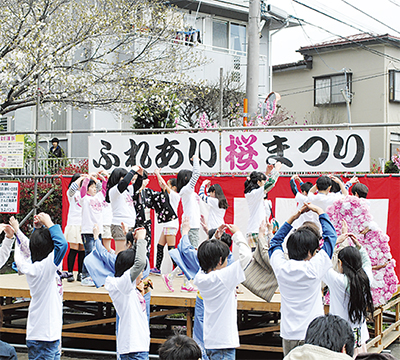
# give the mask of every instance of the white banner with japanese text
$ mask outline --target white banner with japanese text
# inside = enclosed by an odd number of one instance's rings
[[[218,173],[220,170],[219,144],[220,134],[217,132],[208,132],[206,133],[182,133],[178,134],[174,133],[152,135],[98,135],[89,137],[89,172],[101,170],[102,169],[109,171],[116,167],[123,167],[128,168],[134,165],[139,165],[149,172],[153,172],[155,168],[161,168],[163,173],[175,173],[182,169],[192,169],[192,164],[190,160],[196,153],[201,160],[201,171],[207,173]]]
[[[151,135],[130,135],[102,134],[89,137],[89,171],[96,171],[104,169],[109,171],[116,167],[123,167],[128,168],[134,165],[140,165],[149,172],[153,172],[155,168],[160,167],[164,173],[175,173],[182,169],[190,169],[192,165],[191,159],[194,154],[199,155],[202,173],[235,173],[257,171],[265,171],[266,165],[279,161],[283,163],[282,171],[301,172],[370,172],[370,161],[369,130],[337,130],[335,131],[288,131],[282,132],[262,131],[230,132],[174,133]]]

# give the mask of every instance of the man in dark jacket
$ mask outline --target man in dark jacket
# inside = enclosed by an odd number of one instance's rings
[[[55,137],[51,140],[52,144],[52,147],[50,147],[48,158],[61,158],[65,157],[65,154],[63,150],[59,145],[59,139]]]
[[[65,165],[64,160],[59,160],[59,158],[65,158],[65,154],[63,149],[59,146],[59,139],[55,137],[51,140],[52,144],[49,151],[48,156],[49,167],[48,168],[50,173],[54,174],[58,172],[59,168]]]

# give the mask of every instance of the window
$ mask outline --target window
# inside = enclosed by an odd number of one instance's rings
[[[231,23],[230,28],[230,49],[233,50],[242,52],[246,52],[246,26],[237,24]]]
[[[399,152],[396,150],[400,148],[400,134],[398,133],[390,133],[390,158]]]
[[[213,23],[213,46],[220,48],[227,49],[229,48],[228,37],[228,22],[218,21],[214,20]]]
[[[400,71],[393,70],[389,70],[389,101],[394,102],[400,102]]]
[[[3,131],[8,131],[8,121],[7,117],[0,117],[0,130]]]
[[[346,91],[346,86],[351,93],[351,83],[352,73],[344,73],[338,74],[314,78],[314,106],[332,104],[338,104],[345,103],[345,100],[342,94],[341,90]]]

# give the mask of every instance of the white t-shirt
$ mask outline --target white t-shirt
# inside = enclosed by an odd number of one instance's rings
[[[105,198],[103,194],[103,199],[102,203],[103,209],[103,226],[110,226],[112,221],[112,216],[113,216],[111,204],[105,201]]]
[[[332,266],[331,260],[323,249],[308,261],[287,260],[282,250],[275,250],[272,255],[270,261],[278,282],[281,295],[281,337],[287,340],[304,340],[308,326],[313,319],[324,314],[322,301],[321,284],[321,279]]]
[[[315,205],[316,205],[323,209],[324,213],[328,207],[332,205],[337,200],[342,198],[344,196],[340,193],[335,193],[321,194],[323,193],[311,194],[309,192],[308,197],[308,201]]]
[[[98,224],[100,234],[104,233],[103,232],[103,207],[102,205],[104,197],[102,193],[97,193],[94,197],[87,194],[81,199],[82,212],[81,225],[81,234],[93,234],[93,230],[94,224]]]
[[[132,197],[133,195],[133,186],[129,185],[127,189],[121,194],[118,189],[116,185],[109,190],[109,197],[113,215],[111,224],[117,225],[121,225],[121,222],[123,222],[129,227],[134,227],[136,220],[136,213]]]
[[[178,208],[181,198],[178,193],[172,190],[171,191],[169,194],[169,198],[170,204],[176,215],[178,216]],[[179,229],[179,219],[177,218],[175,219],[170,221],[162,224],[165,229],[166,227]]]
[[[19,264],[19,270],[26,275],[27,282],[30,288],[31,300],[29,307],[27,326],[27,331],[26,340],[55,341],[61,339],[62,323],[62,286],[61,281],[56,272],[58,267],[54,264],[54,252],[51,252],[46,258],[41,261],[36,261],[34,264],[24,263]]]
[[[190,220],[190,228],[200,228],[200,208],[199,203],[200,199],[198,195],[194,191],[194,189],[190,186],[190,182],[180,190],[179,194],[182,200],[183,213],[183,217],[188,216]]]
[[[117,278],[108,276],[104,285],[112,300],[119,317],[119,326],[117,336],[117,350],[119,354],[125,354],[133,352],[148,352],[150,345],[150,334],[146,310],[141,305],[136,287],[136,282],[132,283],[130,276],[130,268],[122,276]]]
[[[220,225],[224,224],[224,218],[226,210],[226,209],[219,208],[219,200],[216,198],[210,197],[207,197],[207,203],[211,206],[209,207],[208,224],[208,228],[211,229],[215,229],[219,227]]]
[[[81,198],[79,189],[76,191],[73,196],[68,195],[70,188],[67,192],[67,197],[69,204],[69,208],[67,220],[67,225],[81,225],[82,213],[82,209],[80,203]],[[73,186],[73,184],[70,185]]]
[[[203,330],[205,349],[222,349],[235,348],[240,346],[237,324],[237,309],[236,286],[245,280],[245,275],[239,261],[235,261],[233,264],[222,269],[213,271],[207,274],[200,270],[197,274],[193,282],[197,286],[204,301],[204,326]]]
[[[260,187],[257,189],[255,189],[250,192],[245,194],[245,197],[247,201],[249,212],[249,218],[247,226],[247,234],[252,233],[258,233],[260,225],[265,218],[266,214],[264,202],[264,198],[265,194],[264,187]]]
[[[292,225],[293,228],[296,229],[301,226],[304,222],[309,221],[311,221],[315,223],[320,229],[320,224],[318,215],[312,211],[308,211],[308,212],[301,214],[299,218],[294,221]],[[297,210],[299,210],[304,204],[304,203],[308,201],[308,197],[304,195],[300,192],[297,192],[295,199],[297,203]]]
[[[336,271],[332,267],[325,275],[323,279],[326,284],[328,285],[330,294],[330,308],[329,312],[334,315],[337,315],[349,322],[352,328],[361,327],[361,343],[365,343],[369,338],[369,334],[365,319],[361,324],[351,322],[349,318],[348,311],[349,294],[346,290],[348,286],[348,281],[345,275]],[[372,270],[370,265],[368,269],[364,268],[365,271],[371,282],[373,278]],[[368,256],[365,249],[361,248],[360,252],[364,252],[363,256]]]

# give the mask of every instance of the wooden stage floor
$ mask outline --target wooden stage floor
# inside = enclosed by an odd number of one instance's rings
[[[103,340],[115,340],[115,334],[108,334],[94,333],[91,327],[96,326],[115,323],[115,313],[110,310],[111,299],[104,287],[100,288],[82,286],[80,282],[68,283],[65,279],[63,283],[64,295],[64,314],[63,337],[84,338]],[[241,285],[239,286],[238,303],[239,335],[244,337],[258,334],[273,333],[279,332],[280,294],[275,294],[272,301],[268,303],[256,296]],[[160,276],[151,275],[154,287],[151,298],[151,319],[150,324],[172,314],[186,314],[186,331],[188,335],[192,336],[193,321],[196,293],[180,292],[183,281],[182,277],[175,278],[174,283],[175,292],[168,292]],[[5,316],[5,321],[0,332],[25,334],[25,329],[14,325],[14,319],[22,319],[21,311],[25,310],[24,317],[30,301],[14,301],[15,298],[31,298],[25,275],[9,274],[0,276],[0,296],[6,298],[6,304],[2,306]],[[92,318],[81,321],[74,321],[66,324],[65,308],[70,307],[77,309],[85,309],[85,304],[97,303],[102,309],[93,314]],[[244,344],[241,338],[241,349],[249,350],[282,352],[282,346],[267,346],[259,344]],[[262,325],[254,325],[255,321],[248,313],[258,312]],[[151,343],[161,343],[165,341],[165,337],[154,337],[152,332]],[[273,313],[272,317],[264,315]],[[107,306],[108,312],[102,308]]]
[[[63,338],[78,338],[98,340],[110,340],[115,342],[115,311],[112,306],[110,297],[104,288],[84,287],[78,282],[69,283],[64,279],[64,322],[62,334]],[[244,286],[240,285],[238,298],[238,322],[241,350],[248,350],[282,352],[281,342],[279,337],[280,301],[280,294],[276,293],[269,304],[247,290]],[[154,285],[152,292],[150,320],[151,336],[151,342],[157,344],[163,343],[168,335],[173,334],[173,326],[170,317],[180,313],[180,322],[184,327],[188,336],[192,336],[193,321],[196,293],[180,292],[183,278],[175,278],[174,283],[175,292],[168,292],[160,276],[150,275]],[[25,277],[17,274],[0,275],[0,295],[3,299],[2,307],[4,315],[4,322],[0,332],[15,334],[25,334],[27,310],[29,303],[30,293]],[[380,352],[400,336],[400,293],[397,293],[388,304],[375,309],[374,314],[373,330],[367,346],[369,352]],[[166,333],[156,330],[161,326],[167,327]],[[71,317],[71,313],[84,313],[84,316]],[[329,306],[324,309],[329,312]],[[387,320],[388,316],[393,318]]]

